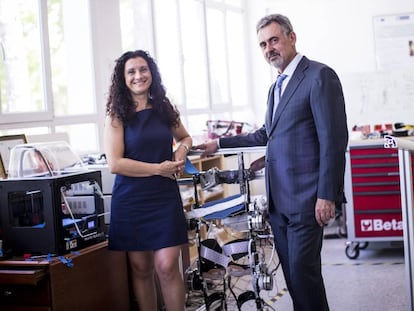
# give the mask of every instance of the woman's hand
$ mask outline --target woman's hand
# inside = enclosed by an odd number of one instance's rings
[[[186,160],[189,149],[189,147],[185,145],[181,144],[176,149],[173,156],[173,160],[177,161],[184,160],[184,161]]]
[[[168,160],[159,164],[158,173],[158,175],[172,179],[174,179],[182,174],[184,170],[184,166],[185,162],[184,160],[168,161]]]
[[[188,145],[180,144],[174,153],[173,158],[174,161],[184,161],[184,165],[181,167],[179,169],[177,173],[175,173],[176,177],[180,177],[183,175],[185,167],[185,163],[187,159],[187,156],[189,149]]]

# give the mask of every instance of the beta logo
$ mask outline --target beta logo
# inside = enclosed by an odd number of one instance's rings
[[[381,219],[362,219],[361,222],[361,231],[365,231],[363,232],[370,231],[398,231],[403,230],[403,222],[395,219],[391,219],[390,221],[385,221]]]

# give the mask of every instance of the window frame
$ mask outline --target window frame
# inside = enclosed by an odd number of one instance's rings
[[[123,53],[121,39],[121,23],[120,8],[120,0],[113,2],[102,2],[98,0],[88,0],[90,12],[90,21],[93,59],[94,77],[94,112],[85,114],[80,111],[78,115],[62,116],[55,116],[54,110],[53,97],[50,48],[49,43],[48,9],[47,0],[37,0],[39,4],[39,20],[42,74],[43,84],[44,107],[45,111],[29,113],[9,113],[4,115],[0,114],[0,135],[24,134],[29,135],[34,133],[23,132],[32,128],[42,132],[34,134],[52,134],[57,133],[57,127],[66,125],[87,124],[94,124],[97,129],[97,150],[88,150],[88,152],[102,152],[104,144],[103,137],[106,97],[115,60]],[[216,119],[232,119],[236,115],[245,115],[245,111],[253,112],[253,108],[250,104],[252,96],[252,90],[246,85],[247,98],[245,106],[236,106],[232,104],[232,94],[229,88],[230,102],[225,104],[212,106],[209,99],[207,108],[190,108],[186,103],[187,98],[178,106],[185,127],[190,123],[191,118]],[[134,12],[138,6],[148,12],[144,21],[134,21],[140,25],[134,35],[134,46],[147,50],[157,59],[156,38],[157,34],[155,24],[154,5],[151,0],[135,0]],[[206,38],[206,20],[205,11],[208,6],[222,10],[229,9],[239,11],[244,15],[243,19],[247,21],[248,17],[246,11],[247,5],[245,0],[241,0],[242,8],[232,6],[224,1],[220,3],[212,0],[192,0],[203,4],[204,15],[200,21]],[[207,44],[205,48],[206,60],[205,64],[208,75],[208,95],[211,99],[210,63]],[[247,83],[251,83],[249,73],[248,62],[245,63],[246,69]],[[240,31],[242,36],[246,34],[247,22]],[[185,99],[185,85],[179,91]],[[249,50],[247,39],[245,39],[245,51]],[[184,84],[184,73],[180,72],[181,78]],[[178,6],[180,0],[174,0]],[[226,60],[230,57],[226,51]],[[230,82],[226,86],[230,88]],[[246,57],[250,56],[248,51]],[[179,43],[182,49],[182,42]]]
[[[103,137],[100,138],[103,127],[103,118],[100,116],[105,109],[100,107],[101,103],[98,102],[99,98],[94,98],[93,106],[94,108],[92,112],[83,114],[80,110],[78,114],[59,116],[55,116],[52,82],[51,57],[50,51],[49,36],[48,5],[47,0],[37,0],[38,4],[38,12],[40,39],[40,58],[41,74],[43,89],[44,111],[13,113],[2,114],[0,110],[0,135],[12,135],[18,133],[29,135],[32,133],[23,132],[27,129],[39,128],[42,133],[47,134],[57,133],[56,128],[60,126],[71,126],[79,124],[94,124],[97,128],[97,132],[99,137],[95,137],[98,142],[97,145],[98,150],[85,150],[86,153],[93,152],[100,152],[103,147]],[[96,42],[92,37],[92,53],[96,53],[96,48],[93,46]],[[89,7],[96,5],[96,0],[90,0],[88,4]],[[90,10],[90,19],[96,18],[94,11]],[[92,94],[96,94],[97,86],[95,80],[93,86],[95,90]],[[96,78],[96,72],[92,72],[94,80]],[[93,26],[90,21],[91,32],[93,30]],[[95,68],[95,62],[91,65]],[[43,132],[46,127],[47,133]],[[91,59],[92,63],[95,60]]]
[[[189,129],[192,134],[199,135],[202,133],[194,133],[188,126],[190,117],[198,115],[207,115],[209,119],[233,119],[234,115],[241,114],[247,110],[253,111],[252,107],[248,105],[252,96],[250,89],[245,85],[247,101],[245,105],[233,105],[232,91],[230,82],[231,76],[230,69],[229,50],[227,46],[227,40],[225,40],[225,53],[226,79],[226,91],[228,94],[228,101],[219,103],[212,103],[212,99],[213,93],[212,88],[211,55],[208,50],[212,47],[208,41],[207,26],[207,10],[218,10],[223,13],[223,24],[225,27],[223,36],[227,39],[228,33],[227,25],[228,21],[227,12],[230,11],[242,14],[242,19],[247,20],[246,8],[246,4],[245,0],[241,0],[241,7],[235,7],[234,5],[228,4],[224,1],[219,3],[213,0],[192,0],[202,4],[203,15],[199,17],[204,36],[203,40],[205,49],[205,63],[207,75],[207,97],[208,102],[206,108],[191,108],[187,103],[188,99],[185,91],[187,87],[184,77],[184,61],[182,57],[177,60],[179,62],[181,70],[177,74],[182,80],[182,87],[178,90],[173,90],[180,93],[179,97],[183,99],[177,106],[180,111],[183,124]],[[157,17],[157,13],[152,6],[153,35],[155,39],[153,43],[153,55],[157,60],[159,48],[156,40],[160,40],[156,25]],[[177,11],[177,25],[173,25],[177,29],[181,29],[180,14],[180,10],[181,0],[174,0]],[[183,44],[181,34],[178,35],[179,54],[183,56]],[[246,61],[245,70],[247,78],[246,84],[249,83],[249,69]],[[247,29],[240,29],[241,35],[246,33]],[[247,50],[247,39],[243,41]],[[168,82],[163,81],[166,85],[168,89]],[[164,69],[160,68],[162,75]],[[246,52],[246,58],[250,56]],[[247,23],[243,23],[245,28]]]

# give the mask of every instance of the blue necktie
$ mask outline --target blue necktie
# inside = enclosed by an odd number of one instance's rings
[[[283,74],[279,74],[276,81],[276,86],[274,90],[274,100],[272,116],[272,121],[273,123],[274,116],[278,105],[280,100],[282,87],[283,82],[287,75]]]

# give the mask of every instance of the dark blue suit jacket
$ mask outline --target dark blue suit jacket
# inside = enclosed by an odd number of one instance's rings
[[[303,211],[314,211],[316,199],[320,198],[338,202],[343,200],[343,192],[345,161],[345,153],[348,140],[348,133],[344,99],[341,84],[337,75],[332,69],[325,65],[303,57],[294,72],[287,85],[281,98],[275,114],[275,121],[271,123],[271,108],[273,104],[273,84],[269,90],[268,107],[264,126],[253,133],[220,139],[220,147],[225,148],[267,145],[266,158],[266,188],[273,200],[268,200],[270,213],[275,208],[284,213],[295,213]]]

